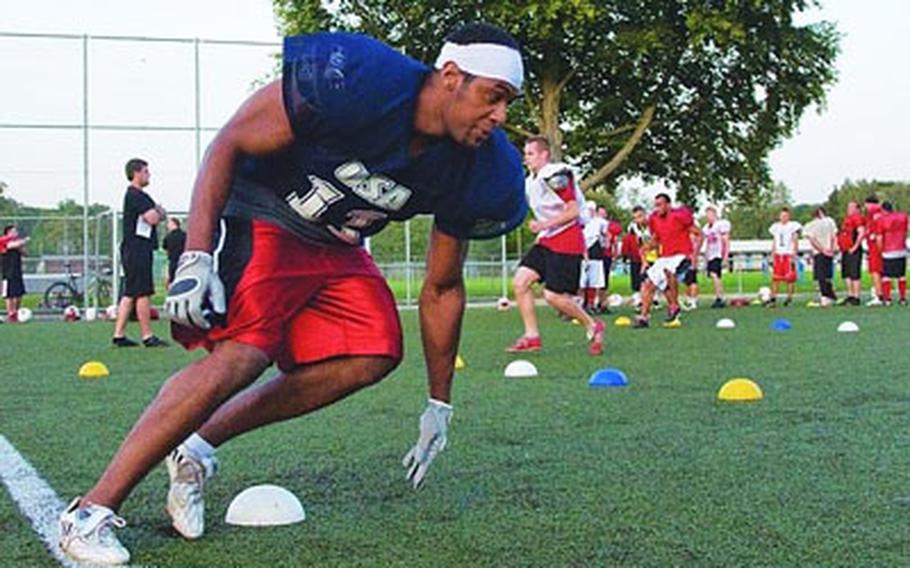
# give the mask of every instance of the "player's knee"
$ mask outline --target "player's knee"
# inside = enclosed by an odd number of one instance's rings
[[[356,372],[358,379],[362,386],[369,386],[378,383],[390,374],[401,363],[401,357],[370,357],[364,359],[358,364],[358,368]]]

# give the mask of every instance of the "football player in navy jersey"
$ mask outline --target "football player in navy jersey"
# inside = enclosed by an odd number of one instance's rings
[[[421,213],[434,216],[420,305],[420,320],[429,386],[429,402],[419,421],[419,439],[403,459],[407,479],[418,488],[435,456],[445,447],[451,414],[451,386],[465,300],[462,267],[469,239],[494,237],[515,229],[527,215],[521,158],[501,130],[509,102],[522,91],[523,66],[517,42],[499,28],[470,23],[449,34],[432,69],[367,36],[324,33],[285,39],[282,78],[253,94],[220,131],[207,150],[193,190],[186,245],[167,296],[174,337],[188,348],[203,346],[210,354],[172,376],[136,423],[96,485],[61,514],[61,547],[82,562],[125,563],[130,556],[111,530],[125,524],[115,512],[134,486],[164,458],[172,481],[166,505],[175,529],[189,540],[203,536],[203,487],[215,470],[215,448],[243,432],[320,409],[382,379],[399,364],[402,354],[401,330],[393,295],[360,242],[393,220],[404,220]],[[282,373],[244,391],[273,362]]]

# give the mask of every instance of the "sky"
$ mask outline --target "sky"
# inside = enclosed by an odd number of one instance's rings
[[[825,0],[823,8],[802,16],[802,21],[830,20],[844,35],[838,65],[839,81],[829,92],[826,109],[807,111],[796,135],[771,154],[772,176],[790,187],[796,202],[820,202],[845,179],[910,180],[910,74],[903,59],[910,33],[910,3],[905,0]],[[81,34],[280,42],[269,0],[93,0],[0,0],[0,32]],[[92,124],[192,127],[195,120],[193,43],[99,41],[89,41],[89,120]],[[82,120],[82,40],[0,38],[0,124],[80,124]],[[126,182],[121,168],[128,159],[137,155],[150,161],[152,194],[173,212],[187,209],[197,160],[193,132],[91,131],[89,139],[89,200],[118,207]],[[0,180],[8,183],[10,196],[29,205],[51,206],[64,198],[83,199],[82,130],[0,129]],[[219,127],[254,87],[274,69],[277,46],[227,46],[200,44],[201,123],[210,130]],[[203,148],[213,135],[209,130],[202,138]]]

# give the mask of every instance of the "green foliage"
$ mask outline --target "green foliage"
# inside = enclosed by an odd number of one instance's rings
[[[377,0],[367,3],[354,0],[333,0],[331,12],[316,0],[274,0],[276,15],[284,33],[300,33],[326,29],[351,29],[377,36],[418,59],[432,62],[447,31],[460,23],[481,20],[499,25],[513,34],[524,48],[528,79],[524,98],[509,111],[514,136],[541,131],[554,139],[565,153],[591,174],[586,181],[595,187],[604,183],[614,186],[623,177],[641,176],[649,182],[660,178],[678,187],[680,200],[691,203],[701,194],[715,200],[746,197],[770,186],[767,153],[793,133],[805,109],[824,105],[826,89],[835,81],[839,34],[830,22],[795,25],[794,16],[817,4],[803,0],[761,2],[734,0],[534,0],[518,3],[489,0],[421,1]],[[655,112],[635,150],[616,167],[603,168],[629,142],[630,133],[652,107]]]
[[[0,224],[16,222],[20,230],[31,238],[28,247],[29,255],[52,254],[72,254],[81,253],[83,242],[81,217],[83,213],[83,206],[72,199],[66,199],[60,202],[53,208],[45,208],[26,205],[9,196],[10,188],[4,182],[0,182]],[[110,225],[109,221],[101,226],[100,244],[103,254],[110,254]],[[87,210],[90,219],[110,210],[109,206],[98,204],[91,204]],[[95,223],[89,223],[90,242],[94,243],[96,227]],[[64,220],[60,217],[69,217],[73,219]],[[17,219],[26,217],[31,219]]]
[[[756,194],[748,195],[733,203],[726,213],[726,217],[730,220],[732,227],[732,239],[769,239],[768,228],[778,220],[781,207],[789,207],[793,210],[792,196],[790,190],[783,183],[779,182],[768,188],[759,188]],[[802,222],[807,220],[796,215],[794,210],[791,215],[796,220]]]
[[[848,201],[856,201],[861,205],[868,196],[875,195],[882,201],[891,201],[897,209],[906,210],[910,205],[910,183],[906,182],[870,180],[853,181],[846,180],[842,185],[832,191],[829,195],[825,205],[829,215],[839,218],[845,213]]]

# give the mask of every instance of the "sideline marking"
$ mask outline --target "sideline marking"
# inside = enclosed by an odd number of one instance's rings
[[[65,508],[65,504],[41,476],[4,436],[0,434],[0,479],[23,515],[26,516],[52,556],[63,566],[69,568],[78,568],[84,565],[72,560],[61,551],[58,545],[59,536],[58,517]]]

